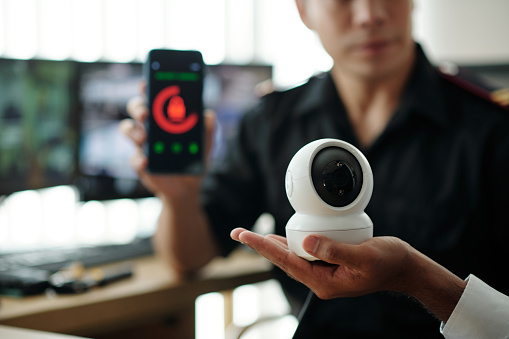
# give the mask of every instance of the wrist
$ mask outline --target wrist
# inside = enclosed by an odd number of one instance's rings
[[[411,259],[411,263],[408,275],[408,284],[403,292],[415,298],[421,303],[438,318],[445,323],[453,311],[465,288],[466,282],[442,266],[423,254],[412,248],[410,254]]]
[[[402,241],[406,254],[400,262],[399,265],[400,269],[400,273],[397,278],[393,287],[393,291],[416,297],[415,296],[420,288],[422,273],[424,269],[420,253],[407,243]]]
[[[192,202],[194,203],[198,201],[200,193],[201,180],[195,178],[191,178],[183,177],[171,182],[165,189],[161,189],[155,194],[161,201],[164,207],[169,207],[173,209],[180,206],[186,205]]]

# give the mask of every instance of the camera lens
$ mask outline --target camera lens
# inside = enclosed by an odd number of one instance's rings
[[[345,162],[336,160],[332,161],[326,165],[322,173],[322,177],[323,185],[328,192],[332,194],[340,195],[341,196],[351,192],[355,184],[355,177],[353,172],[349,164]]]
[[[360,193],[362,186],[362,170],[358,161],[351,153],[344,149],[337,147],[328,147],[319,151],[313,160],[311,172],[313,184],[318,194],[324,202],[335,207],[343,207],[348,205],[354,201]]]

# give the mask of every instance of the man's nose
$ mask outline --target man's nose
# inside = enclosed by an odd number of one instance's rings
[[[352,5],[353,19],[354,24],[359,26],[366,27],[374,27],[382,25],[386,21],[387,17],[387,10],[386,5],[387,0],[354,0]]]

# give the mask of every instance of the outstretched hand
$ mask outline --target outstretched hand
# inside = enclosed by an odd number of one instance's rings
[[[238,227],[231,232],[232,239],[242,242],[256,251],[279,267],[294,279],[306,285],[319,297],[323,299],[330,299],[340,297],[354,297],[378,291],[387,290],[405,292],[409,282],[411,263],[410,246],[402,240],[392,237],[379,237],[373,238],[359,245],[340,243],[323,236],[313,235],[306,237],[303,243],[303,249],[321,261],[311,262],[301,258],[288,249],[286,238],[275,235],[263,236]]]
[[[441,320],[447,321],[462,294],[467,283],[399,238],[391,237],[374,237],[358,245],[341,243],[323,236],[311,235],[304,239],[302,246],[306,252],[319,259],[319,261],[308,261],[298,256],[289,250],[286,238],[275,235],[260,235],[238,227],[231,232],[231,238],[247,245],[272,262],[293,278],[310,288],[319,298],[326,299],[360,296],[379,291],[392,291],[404,293],[413,296]]]

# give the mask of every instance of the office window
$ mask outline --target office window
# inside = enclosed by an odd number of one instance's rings
[[[38,29],[37,0],[3,0],[2,6],[4,9],[4,16],[2,21],[4,36],[4,55],[11,57],[26,59],[34,56],[38,51],[38,46],[39,40],[37,34]]]
[[[137,17],[138,1],[134,0],[109,0],[103,2],[103,11],[104,19],[103,23],[104,51],[103,55],[104,59],[126,62],[130,61],[136,58],[137,42],[137,37],[136,33],[137,27]]]
[[[319,71],[328,69],[331,63],[315,36],[301,23],[293,0],[139,0],[0,0],[0,57],[27,59],[32,58],[61,60],[68,59],[80,61],[111,61],[120,62],[143,61],[148,51],[153,48],[197,49],[203,52],[207,64],[229,63],[240,64],[258,63],[274,65],[274,83],[280,87],[289,87]]]
[[[164,0],[140,0],[137,11],[136,32],[137,36],[136,37],[138,45],[136,59],[141,60],[145,59],[149,50],[155,47],[164,46],[167,38],[166,25],[166,10],[168,1]]]
[[[72,21],[72,2],[67,0],[45,0],[44,3],[40,3],[36,6],[38,13],[37,34],[39,55],[43,58],[58,60],[67,59],[71,53],[72,49]]]
[[[72,0],[72,17],[70,29],[72,33],[72,51],[70,57],[71,59],[81,61],[94,61],[102,58],[104,41],[103,30],[103,21],[102,0]]]
[[[6,31],[5,33],[6,25],[4,24],[0,24],[0,55],[4,54],[5,48],[5,41]],[[5,23],[5,5],[3,1],[0,1],[0,23]]]

